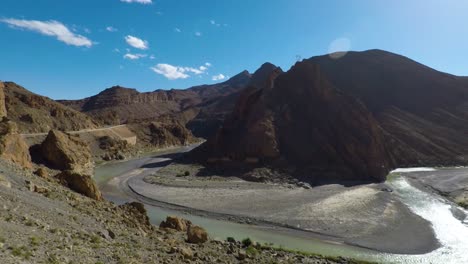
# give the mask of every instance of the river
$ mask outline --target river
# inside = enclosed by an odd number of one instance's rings
[[[411,185],[405,177],[395,173],[387,183],[394,189],[395,194],[415,213],[431,223],[437,238],[441,242],[441,247],[429,253],[420,255],[404,255],[383,253],[340,243],[326,241],[308,236],[306,232],[294,232],[277,227],[242,224],[220,220],[170,209],[166,207],[155,206],[134,194],[125,185],[127,181],[120,176],[131,177],[132,172],[138,173],[143,165],[153,162],[156,156],[167,154],[163,152],[144,157],[121,162],[104,164],[96,168],[95,178],[105,198],[117,204],[138,200],[145,203],[152,223],[158,225],[168,215],[176,215],[188,219],[198,225],[205,227],[212,238],[225,239],[230,236],[239,240],[248,237],[262,243],[272,243],[276,246],[331,256],[340,256],[382,263],[468,263],[468,228],[467,223],[456,218],[452,212],[452,205],[444,199],[432,193],[424,192]],[[180,149],[181,152],[188,149]],[[406,174],[412,171],[405,171]]]

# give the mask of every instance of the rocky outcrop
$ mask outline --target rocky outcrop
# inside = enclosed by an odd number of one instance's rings
[[[94,165],[88,144],[81,141],[78,137],[56,130],[51,130],[44,141],[35,152],[42,158],[46,165],[54,169],[62,170],[63,171],[55,176],[62,184],[79,193],[96,200],[102,200],[102,195],[92,177],[93,173]]]
[[[21,133],[42,133],[47,132],[52,129],[56,129],[66,131],[71,131],[98,127],[97,123],[88,116],[84,114],[69,108],[46,97],[35,94],[12,82],[4,82],[5,103],[9,119],[17,123]],[[2,104],[0,103],[0,116],[2,112]],[[0,92],[0,102],[2,101]]]
[[[51,130],[41,146],[41,155],[51,168],[62,170],[68,170],[86,174],[92,175],[94,165],[92,159],[89,147],[86,143],[82,142],[79,138],[57,130]]]
[[[62,184],[68,187],[72,190],[79,193],[91,198],[99,201],[103,199],[101,193],[93,179],[91,175],[89,175],[70,170],[65,170],[55,176]]]
[[[5,95],[4,90],[5,86],[3,82],[0,82],[0,120],[7,116],[6,104],[5,99]]]
[[[0,123],[0,158],[10,161],[21,166],[25,168],[32,168],[31,157],[29,153],[29,147],[18,132],[18,129],[16,123],[9,121],[5,117]]]
[[[133,131],[137,136],[141,144],[145,144],[152,147],[161,148],[176,146],[182,146],[194,143],[198,141],[198,139],[192,135],[191,131],[187,129],[184,125],[177,121],[169,118],[167,119],[158,119],[158,121],[148,123],[142,122],[144,123],[134,124],[128,125],[129,129]]]
[[[188,230],[192,225],[191,221],[174,216],[167,216],[165,221],[162,221],[159,227],[161,228],[165,228],[172,229],[179,231],[183,231],[184,232]]]
[[[144,230],[147,232],[151,231],[154,229],[150,222],[150,220],[147,214],[147,212],[143,204],[138,202],[130,202],[132,203],[127,203],[119,206],[119,208],[125,211],[128,216],[126,220],[126,224],[131,227],[134,228],[136,227]]]

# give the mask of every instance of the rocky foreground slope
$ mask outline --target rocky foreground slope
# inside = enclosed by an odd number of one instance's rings
[[[218,169],[268,167],[282,170],[314,185],[326,182],[365,181],[383,181],[391,168],[410,166],[445,166],[468,163],[468,85],[466,79],[439,72],[401,56],[383,51],[373,50],[364,52],[352,52],[339,59],[333,59],[328,56],[316,57],[297,63],[286,73],[270,70],[270,76],[266,83],[251,83],[238,100],[235,108],[216,135],[191,153],[191,158]]]
[[[17,167],[0,160],[0,262],[5,264],[22,263],[194,263],[358,263],[344,259],[328,259],[316,256],[310,256],[257,246],[246,247],[239,243],[206,239],[206,234],[202,228],[193,226],[188,229],[183,220],[168,219],[168,223],[160,228],[151,225],[142,204],[134,203],[120,206],[104,201],[96,201],[80,195],[52,181],[34,175],[28,171]],[[185,228],[177,223],[184,223]]]

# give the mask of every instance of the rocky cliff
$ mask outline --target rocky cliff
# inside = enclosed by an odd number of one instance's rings
[[[251,86],[245,90],[238,101],[234,111],[214,138],[195,151],[193,155],[205,158],[205,162],[218,164],[223,163],[242,162],[246,165],[265,166],[274,165],[288,170],[305,181],[316,183],[340,180],[356,181],[381,180],[385,178],[390,166],[383,139],[383,132],[367,108],[358,101],[334,88],[321,72],[318,66],[307,62],[297,63],[287,74],[277,70],[265,71],[263,66],[258,72],[259,76],[269,76],[256,86]]]

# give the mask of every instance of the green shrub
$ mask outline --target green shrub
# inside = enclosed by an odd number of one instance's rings
[[[190,176],[190,172],[189,171],[185,171],[184,174],[184,176]]]
[[[242,240],[242,243],[243,247],[248,247],[252,245],[253,243],[251,239],[250,238],[246,238]]]
[[[236,240],[232,237],[227,237],[227,242],[232,243],[236,243]]]
[[[253,256],[257,255],[260,252],[252,245],[251,245],[247,247],[246,252],[248,255]]]

